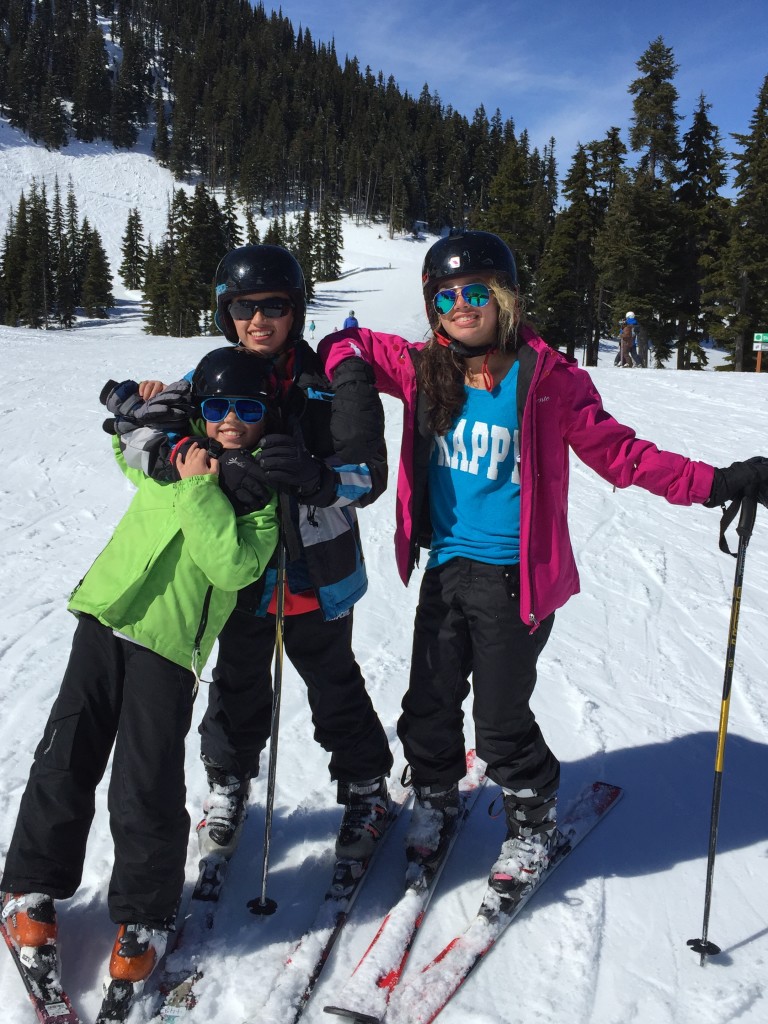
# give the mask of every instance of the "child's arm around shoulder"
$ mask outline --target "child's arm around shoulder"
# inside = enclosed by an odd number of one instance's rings
[[[328,335],[319,343],[318,352],[324,363],[327,376],[332,381],[337,368],[344,360],[356,357],[362,359],[374,368],[376,386],[380,392],[402,399],[407,396],[414,385],[415,373],[409,350],[423,348],[423,343],[412,343],[399,336],[372,331],[366,328],[354,328]]]

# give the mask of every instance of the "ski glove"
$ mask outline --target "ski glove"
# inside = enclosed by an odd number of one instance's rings
[[[229,499],[237,516],[241,516],[265,507],[272,497],[272,492],[268,486],[265,472],[250,452],[244,449],[227,449],[218,456],[220,487]]]
[[[333,377],[334,394],[330,426],[335,451],[344,463],[357,464],[368,461],[377,456],[381,459],[384,446],[384,413],[379,394],[375,386],[373,368],[359,357],[350,357],[338,365]]]
[[[756,456],[742,462],[736,462],[725,468],[716,468],[711,493],[704,505],[710,509],[743,497],[747,494],[754,494],[757,500],[768,507],[768,457]]]
[[[244,449],[224,449],[217,440],[206,437],[189,437],[184,438],[175,445],[170,452],[168,462],[171,468],[171,479],[176,480],[180,478],[176,466],[179,461],[184,462],[186,454],[192,444],[196,444],[209,452],[212,457],[217,459],[219,464],[219,486],[232,505],[236,516],[241,516],[262,508],[268,503],[272,496],[263,471],[250,452]]]
[[[149,400],[143,400],[138,393],[138,384],[130,379],[119,383],[109,380],[100,393],[100,401],[116,417],[112,429],[105,421],[104,428],[108,433],[122,433],[136,426],[152,426],[168,432],[177,432],[186,428],[193,413],[190,381],[182,380],[171,384],[161,392]]]
[[[323,507],[333,504],[336,499],[336,475],[323,461],[313,456],[302,443],[287,434],[268,434],[263,437],[261,450],[255,457],[265,473],[268,484],[276,490],[288,491],[307,504]]]

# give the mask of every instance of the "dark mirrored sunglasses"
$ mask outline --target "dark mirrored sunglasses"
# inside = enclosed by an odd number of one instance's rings
[[[453,309],[457,301],[459,292],[464,302],[469,306],[480,307],[487,305],[490,300],[491,292],[487,285],[479,282],[458,287],[442,289],[436,293],[433,299],[433,303],[436,310],[440,315],[445,315]]]
[[[234,409],[237,418],[244,423],[253,424],[261,421],[266,414],[266,406],[260,401],[249,398],[229,398],[213,397],[204,399],[201,404],[201,411],[204,419],[208,422],[216,423],[224,421],[229,413],[230,409]]]
[[[229,310],[230,314],[234,320],[251,320],[257,311],[261,312],[268,319],[278,319],[284,317],[292,310],[293,304],[290,300],[280,297],[270,297],[258,300],[238,299],[229,304]]]

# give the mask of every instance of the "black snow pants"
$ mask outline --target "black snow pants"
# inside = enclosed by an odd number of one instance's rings
[[[95,809],[95,791],[104,774],[113,745],[114,755],[108,790],[109,821],[114,844],[114,864],[108,892],[109,913],[115,923],[139,922],[159,928],[173,923],[183,886],[190,822],[185,806],[184,741],[190,728],[195,684],[194,674],[142,646],[120,638],[90,615],[79,617],[66,672],[35,755],[5,863],[0,889],[13,892],[44,892],[58,899],[73,896],[81,881],[87,840]]]
[[[365,687],[365,683],[352,650],[352,614],[326,621],[319,609],[284,617],[284,651],[305,683],[317,742],[330,754],[330,778],[348,783],[387,775],[393,763],[388,740]],[[208,707],[200,725],[202,757],[234,774],[256,776],[259,769],[259,756],[269,738],[273,687],[272,664],[275,642],[276,619],[273,614],[260,617],[245,609],[234,610],[220,635],[218,659],[209,689]]]
[[[555,615],[547,617],[532,634],[519,616],[519,566],[494,565],[457,557],[424,573],[415,620],[411,672],[398,729],[416,786],[457,782],[465,773],[465,753],[462,704],[470,691],[469,678],[472,674],[473,713],[477,754],[488,763],[487,776],[500,785],[513,790],[531,789],[545,797],[558,789],[560,765],[544,740],[529,703],[535,687],[537,659],[549,638]]]

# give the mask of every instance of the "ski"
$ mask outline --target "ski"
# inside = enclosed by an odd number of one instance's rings
[[[382,1018],[395,987],[399,982],[431,899],[452,849],[485,781],[485,765],[472,750],[467,753],[467,773],[459,785],[462,808],[447,842],[437,858],[427,863],[416,860],[409,861],[406,873],[404,894],[385,916],[373,940],[340,993],[335,1004],[324,1007],[325,1012],[359,1022],[377,1021]]]
[[[386,1015],[387,1024],[431,1024],[473,970],[482,960],[544,882],[614,806],[622,794],[622,788],[600,782],[594,782],[584,790],[567,809],[557,825],[562,838],[548,867],[537,884],[516,901],[503,897],[488,886],[476,916],[462,934],[451,940],[440,953],[413,978],[403,983],[394,994]],[[358,1020],[367,1024],[378,1024],[381,1017],[358,1015]]]
[[[259,1024],[295,1024],[300,1019],[325,966],[348,918],[365,880],[370,875],[370,868],[393,829],[394,823],[410,797],[410,793],[396,790],[389,793],[393,800],[388,828],[368,861],[341,859],[335,862],[332,878],[312,925],[299,940],[285,962],[258,1017]]]
[[[47,961],[42,964],[44,971],[32,969],[32,965],[26,962],[5,928],[4,922],[0,921],[0,931],[13,958],[28,994],[38,1020],[42,1024],[81,1024],[81,1020],[74,1008],[70,999],[62,987],[58,977],[58,969],[55,946],[51,946]]]
[[[213,928],[215,913],[229,864],[228,860],[222,856],[210,855],[201,859],[199,866],[199,874],[187,910],[176,933],[173,949],[166,954],[157,984],[160,996],[150,1023],[181,1020],[197,1003],[196,985],[204,975],[202,965],[204,942]]]

